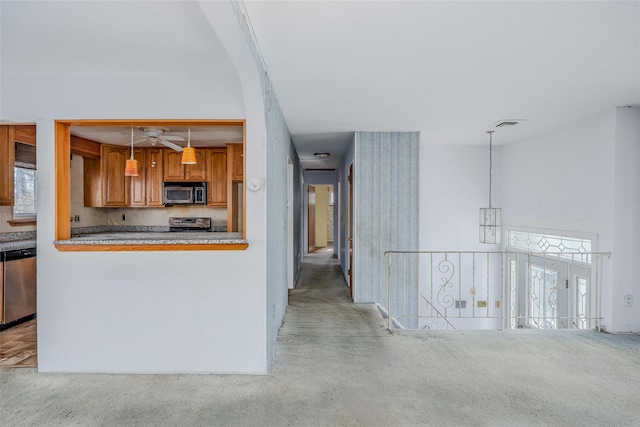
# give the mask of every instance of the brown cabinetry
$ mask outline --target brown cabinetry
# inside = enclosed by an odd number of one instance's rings
[[[84,157],[83,160],[84,196],[84,207],[102,207],[102,194],[100,160]]]
[[[15,152],[15,126],[0,126],[0,205],[7,206],[12,206],[14,203],[14,174]]]
[[[14,177],[15,153],[15,143],[18,142],[29,145],[36,145],[36,125],[5,125],[0,127],[0,206],[13,206],[14,202]]]
[[[184,165],[181,163],[182,157],[182,153],[169,149],[164,149],[164,181],[172,182],[179,181],[206,181],[205,153],[203,149],[196,149],[196,158],[197,164],[193,165]]]
[[[223,148],[205,149],[207,178],[208,188],[208,206],[213,207],[227,207],[227,150]]]
[[[130,152],[128,147],[115,146],[103,144],[101,147],[101,160],[100,158],[101,168],[102,206],[107,207],[128,207],[130,202],[130,178],[124,175],[126,160],[130,157]]]
[[[159,207],[163,206],[162,190],[163,180],[163,149],[153,148],[139,148],[134,150],[134,158],[138,160],[139,168],[139,175],[136,177],[131,177],[131,201],[130,206],[135,207]]]
[[[244,161],[243,144],[227,144],[229,157],[228,160],[228,166],[231,171],[231,179],[234,181],[243,181],[244,177]]]

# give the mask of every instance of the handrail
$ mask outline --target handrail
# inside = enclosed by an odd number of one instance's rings
[[[448,328],[455,329],[461,324],[473,328],[496,328],[497,322],[504,327],[564,328],[572,326],[576,329],[595,327],[600,328],[601,315],[603,259],[612,257],[612,252],[570,251],[529,251],[518,249],[510,249],[499,251],[457,251],[389,250],[384,252],[387,262],[388,293],[387,298],[388,328],[392,333],[395,329],[394,320],[406,328],[405,320],[411,324],[410,328],[442,327],[446,324]],[[406,276],[406,259],[404,255],[428,255],[425,262],[422,256],[409,258],[410,274]],[[483,319],[485,326],[480,326],[471,319]],[[394,281],[398,281],[400,287],[394,287]],[[426,268],[427,273],[418,273]],[[394,270],[399,264],[401,270]]]

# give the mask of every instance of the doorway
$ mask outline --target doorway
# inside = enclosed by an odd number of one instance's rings
[[[509,249],[530,251],[537,248],[538,252],[513,252],[508,255],[506,293],[509,306],[509,328],[560,329],[590,329],[594,327],[597,310],[597,287],[594,281],[592,243],[590,239],[561,236],[517,230],[508,230]]]
[[[333,252],[334,228],[334,189],[333,185],[308,185],[308,253],[310,254],[321,250],[324,252]]]

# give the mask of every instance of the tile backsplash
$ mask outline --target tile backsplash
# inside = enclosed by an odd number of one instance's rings
[[[20,232],[4,232],[0,233],[0,242],[7,242],[25,240],[36,240],[36,231],[22,231]]]

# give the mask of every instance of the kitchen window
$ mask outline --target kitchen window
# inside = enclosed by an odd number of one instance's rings
[[[14,195],[13,220],[27,220],[36,218],[36,157],[35,146],[20,143],[16,142],[15,147],[14,182]]]

